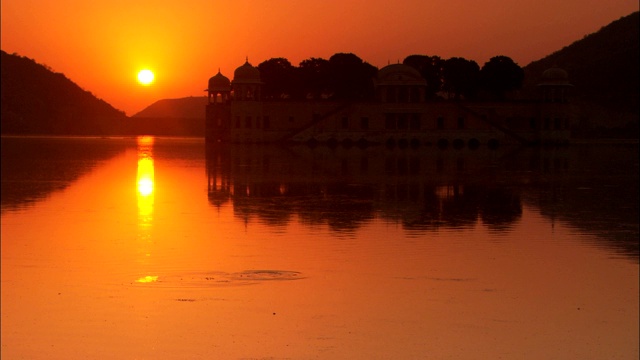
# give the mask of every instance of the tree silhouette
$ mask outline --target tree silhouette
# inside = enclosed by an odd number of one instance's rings
[[[359,100],[372,99],[374,96],[373,78],[377,75],[377,68],[365,62],[357,56],[351,53],[337,53],[330,57],[329,62],[329,87],[333,94],[332,98],[343,100]]]
[[[324,95],[326,95],[329,89],[329,61],[321,58],[312,58],[301,61],[299,65],[298,70],[299,77],[302,85],[302,90],[304,98],[319,99]]]
[[[298,87],[297,73],[296,68],[292,66],[290,62],[284,58],[273,58],[263,62],[258,65],[258,69],[260,72],[261,78],[264,83],[262,92],[264,99],[286,99],[295,97],[299,94]]]
[[[521,88],[524,77],[524,70],[510,58],[502,55],[491,58],[487,63],[486,62],[480,71],[480,74],[482,87],[499,99],[504,99],[507,92]]]
[[[441,90],[443,81],[443,69],[444,61],[438,56],[416,55],[410,55],[404,59],[403,64],[415,68],[427,82],[426,94],[428,98],[435,98],[437,93]]]
[[[463,97],[466,99],[474,98],[478,87],[480,75],[480,69],[477,63],[474,61],[458,57],[454,57],[444,61],[443,72],[443,81],[444,79],[443,89],[453,96],[453,98],[457,100]]]

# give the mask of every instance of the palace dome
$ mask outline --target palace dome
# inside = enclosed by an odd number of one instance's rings
[[[261,83],[260,73],[258,69],[250,64],[247,60],[244,64],[236,69],[234,73],[234,77],[233,82],[236,83]]]
[[[377,84],[382,85],[398,85],[402,84],[411,85],[426,85],[426,81],[415,68],[410,66],[397,63],[399,64],[394,64],[388,65],[379,70],[377,76]]]
[[[542,82],[538,85],[570,85],[568,80],[569,78],[567,71],[563,69],[556,66],[554,66],[542,72]]]
[[[221,74],[220,69],[217,74],[209,79],[208,86],[208,91],[230,91],[230,80],[225,76]]]

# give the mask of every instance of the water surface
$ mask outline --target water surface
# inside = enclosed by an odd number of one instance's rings
[[[544,359],[638,358],[638,147],[634,146],[573,146],[568,148],[475,150],[297,147],[250,146],[238,147],[206,146],[201,139],[161,138],[2,138],[2,358],[40,359],[105,358],[134,359]]]

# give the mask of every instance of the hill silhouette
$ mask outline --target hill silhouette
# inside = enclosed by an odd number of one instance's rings
[[[207,103],[207,97],[204,96],[200,97],[189,97],[174,99],[165,99],[157,101],[143,110],[137,113],[130,118],[125,128],[125,133],[130,134],[167,135],[186,136],[204,136],[205,112],[205,107]]]
[[[611,23],[575,42],[539,60],[533,62],[524,67],[525,75],[524,92],[530,92],[541,79],[542,72],[554,66],[565,69],[569,75],[569,81],[575,86],[572,90],[578,116],[582,123],[589,122],[593,130],[615,128],[633,130],[636,138],[638,134],[639,94],[639,72],[640,16],[638,11]]]
[[[40,64],[29,58],[1,51],[1,134],[55,134],[78,135],[105,135],[121,133],[123,123],[127,118],[124,112],[118,110],[106,102],[98,98],[90,92],[81,88],[62,74],[53,72],[50,68]]]
[[[189,97],[174,99],[165,99],[157,101],[143,110],[131,116],[135,118],[160,118],[164,117],[177,118],[195,118],[205,120],[205,111],[203,110],[207,103],[207,96],[197,97]]]
[[[639,45],[640,41],[639,30],[640,16],[638,11],[611,23],[597,31],[539,60],[533,62],[524,67],[526,76],[525,85],[535,84],[539,82],[543,71],[555,65],[567,70],[578,94],[590,96],[597,96],[607,94],[612,98],[618,97],[615,95],[638,93],[638,75]]]

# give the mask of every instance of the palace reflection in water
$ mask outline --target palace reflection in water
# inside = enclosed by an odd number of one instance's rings
[[[620,148],[512,148],[497,150],[395,150],[382,147],[360,148],[299,147],[289,148],[262,146],[239,147],[210,145],[207,149],[208,198],[211,205],[218,206],[231,202],[236,216],[243,219],[255,218],[269,225],[285,225],[297,217],[305,224],[327,224],[336,232],[351,232],[376,217],[401,224],[405,229],[420,233],[446,228],[470,228],[480,224],[495,232],[507,231],[522,215],[523,202],[539,208],[542,213],[553,221],[563,219],[588,231],[602,234],[611,246],[634,258],[638,256],[637,205],[626,200],[637,198],[637,157],[620,157]]]

